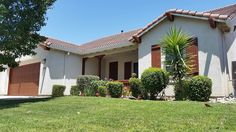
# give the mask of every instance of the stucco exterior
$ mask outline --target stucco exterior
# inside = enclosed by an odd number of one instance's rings
[[[170,28],[174,26],[180,28],[185,32],[194,37],[198,37],[198,46],[199,50],[198,54],[199,58],[199,74],[207,76],[211,78],[213,82],[213,87],[212,96],[224,96],[228,94],[225,88],[227,82],[224,80],[223,73],[225,72],[222,61],[223,57],[222,48],[222,34],[220,30],[216,28],[216,29],[211,28],[208,21],[196,19],[192,19],[183,17],[175,17],[175,20],[172,22],[166,19],[160,23],[150,31],[145,34],[142,38],[142,42],[139,45],[139,49],[138,53],[139,59],[139,76],[147,68],[151,67],[151,46],[155,44],[159,44],[164,35],[168,32]],[[165,57],[162,57],[162,61],[163,59]]]
[[[199,74],[207,76],[212,79],[213,84],[212,95],[210,96],[221,97],[228,96],[236,91],[233,84],[236,84],[232,77],[232,62],[236,60],[236,18],[235,16],[231,18],[230,15],[205,13],[184,11],[185,10],[171,10],[142,29],[132,31],[118,34],[92,41],[83,45],[79,46],[53,39],[49,39],[42,44],[35,50],[37,54],[34,56],[27,56],[20,58],[20,66],[40,62],[40,71],[38,95],[51,95],[53,84],[66,85],[65,95],[69,95],[71,86],[76,84],[76,78],[84,72],[85,75],[98,75],[100,70],[101,70],[101,79],[109,78],[109,63],[114,62],[118,62],[118,80],[124,80],[124,66],[125,62],[132,62],[132,73],[133,71],[133,64],[138,62],[138,67],[139,79],[145,69],[151,67],[151,49],[152,45],[160,44],[162,37],[173,27],[180,28],[191,36],[198,38],[198,58]],[[9,73],[9,68],[3,72],[0,72],[0,95],[8,95]],[[167,96],[174,96],[173,86],[169,85],[165,92]],[[161,68],[165,69],[164,60],[165,62],[165,55],[161,52]],[[103,56],[101,62],[101,68],[99,71],[99,57]]]
[[[236,32],[234,28],[235,28],[236,22],[236,18],[233,19],[229,21],[227,21],[227,24],[230,28],[231,29],[229,33],[224,34],[223,38],[224,46],[224,52],[226,53],[225,55],[225,59],[224,59],[226,63],[226,80],[230,80],[228,82],[227,89],[228,93],[234,93],[232,94],[236,95],[235,90],[236,92],[235,87],[233,83],[232,72],[232,62],[235,61],[236,61]]]
[[[40,73],[39,82],[38,95],[51,95],[52,89],[53,84],[66,85],[66,89],[64,93],[65,95],[69,95],[71,86],[76,84],[76,79],[81,73],[81,71],[82,61],[80,56],[72,53],[56,50],[51,49],[50,51],[44,50],[40,47],[36,49],[37,56],[28,57],[23,57],[19,60],[21,60],[20,66],[34,63],[38,62],[42,63],[40,65]],[[0,83],[0,94],[3,95],[7,95],[8,89],[9,70],[8,68],[5,72],[1,72],[0,75],[0,81],[4,83]],[[46,60],[45,62],[42,60]]]

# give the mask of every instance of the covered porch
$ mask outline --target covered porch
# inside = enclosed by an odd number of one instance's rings
[[[103,79],[115,80],[127,83],[132,74],[132,73],[136,73],[138,76],[138,51],[137,46],[129,46],[131,47],[127,47],[118,49],[114,49],[109,51],[105,51],[101,53],[99,53],[87,55],[83,57],[82,66],[82,75],[96,75]]]

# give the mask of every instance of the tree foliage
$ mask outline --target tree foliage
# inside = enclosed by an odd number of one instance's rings
[[[187,53],[187,49],[190,44],[192,41],[192,37],[182,31],[182,30],[175,27],[174,27],[170,29],[170,30],[163,38],[161,44],[162,50],[166,56],[166,58],[165,63],[168,68],[168,71],[172,76],[174,80],[178,85],[180,92],[183,86],[183,82],[182,79],[187,76],[187,75],[191,70],[193,66],[191,65],[191,61],[192,55],[191,55]]]
[[[0,0],[0,71],[5,70],[6,66],[13,67],[18,66],[19,60],[16,59],[26,55],[33,55],[35,54],[34,50],[40,42],[44,41],[46,39],[38,34],[38,31],[40,31],[41,27],[45,25],[46,16],[45,16],[47,9],[49,9],[56,0]]]

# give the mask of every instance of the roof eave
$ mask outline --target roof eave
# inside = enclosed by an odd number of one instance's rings
[[[226,23],[226,22],[228,18],[228,16],[226,15],[212,14],[208,14],[202,13],[202,14],[200,13],[202,16],[197,15],[197,12],[195,12],[195,15],[186,14],[182,14],[177,12],[175,12],[172,10],[170,10],[160,17],[153,22],[149,24],[148,25],[148,26],[144,28],[130,38],[129,41],[133,42],[134,43],[141,43],[135,40],[137,40],[137,37],[140,41],[141,39],[141,37],[146,33],[152,29],[154,27],[160,23],[167,18],[167,14],[170,14],[174,16],[178,16],[183,17],[195,19],[207,20],[212,19],[217,22],[222,23]],[[219,15],[217,16],[219,16],[219,18],[215,18],[215,16]],[[185,12],[189,12],[191,11],[187,11]],[[204,16],[205,15],[207,16]]]

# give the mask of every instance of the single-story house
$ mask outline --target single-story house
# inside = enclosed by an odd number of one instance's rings
[[[224,97],[234,93],[235,89],[234,79],[236,79],[236,4],[225,7],[204,12],[191,11],[187,10],[173,9],[168,11],[143,28],[106,37],[80,45],[80,46],[49,38],[43,43],[39,44],[38,48],[34,50],[38,53],[34,56],[27,56],[20,58],[20,66],[12,69],[9,68],[5,71],[0,73],[0,95],[30,95],[34,96],[41,95],[51,95],[52,89],[52,85],[59,84],[67,86],[64,94],[69,95],[71,86],[76,84],[76,78],[80,75],[98,75],[102,79],[106,78],[116,80],[124,81],[129,79],[132,73],[137,73],[140,78],[145,68],[154,67],[166,68],[164,64],[165,56],[161,51],[160,42],[164,34],[168,32],[170,28],[174,26],[180,28],[185,32],[194,37],[195,41],[190,47],[188,51],[194,54],[195,69],[193,70],[193,74],[198,75],[205,75],[212,79],[213,83],[212,96],[219,97]],[[172,87],[166,89],[166,94],[170,96],[174,95]]]

